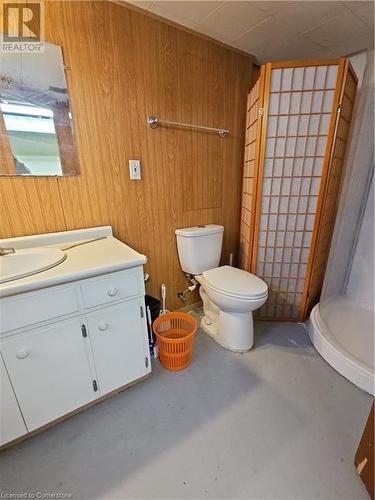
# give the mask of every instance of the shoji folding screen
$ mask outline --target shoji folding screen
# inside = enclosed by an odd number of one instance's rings
[[[269,287],[269,299],[258,313],[258,317],[269,319],[302,320],[319,295],[329,251],[340,190],[344,157],[356,89],[356,78],[347,60],[339,60],[274,63],[262,66],[259,78],[250,92],[248,98],[247,121],[241,221],[241,266],[265,280]]]

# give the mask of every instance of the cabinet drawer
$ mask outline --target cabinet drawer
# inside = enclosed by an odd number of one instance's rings
[[[38,292],[30,293],[12,298],[5,299],[0,301],[0,332],[3,333],[67,315],[79,312],[80,308],[77,293],[74,287],[67,287],[65,288],[51,289]]]
[[[81,286],[84,307],[89,308],[136,296],[144,295],[144,291],[143,276],[141,268],[136,268],[111,274],[99,279],[92,280]]]

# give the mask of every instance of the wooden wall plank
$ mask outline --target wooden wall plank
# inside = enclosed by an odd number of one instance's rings
[[[151,275],[148,292],[158,297],[161,282],[168,284],[168,308],[183,307],[176,294],[185,288],[185,278],[179,266],[174,230],[178,227],[208,223],[219,223],[225,226],[222,262],[228,262],[230,252],[237,254],[239,234],[241,184],[246,98],[252,71],[251,58],[174,27],[129,8],[105,1],[45,1],[45,24],[46,40],[62,46],[63,50],[81,172],[79,176],[37,179],[0,178],[1,211],[0,232],[2,237],[110,224],[118,238],[148,256],[146,271]],[[150,113],[165,118],[230,128],[230,135],[222,140],[218,136],[192,131],[162,128],[154,130],[149,129],[145,121]],[[128,159],[140,159],[142,163],[142,181],[129,181]],[[189,300],[195,302],[198,295],[192,295]]]

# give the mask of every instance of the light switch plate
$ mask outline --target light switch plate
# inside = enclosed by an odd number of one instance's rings
[[[141,165],[140,160],[129,160],[129,169],[130,179],[133,180],[141,180]]]

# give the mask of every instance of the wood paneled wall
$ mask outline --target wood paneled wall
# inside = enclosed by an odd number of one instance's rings
[[[147,292],[158,296],[160,283],[167,283],[168,305],[171,309],[183,306],[176,294],[185,288],[185,279],[179,265],[174,232],[174,228],[207,223],[219,223],[225,226],[222,262],[228,262],[230,251],[237,255],[239,234],[242,163],[247,92],[251,78],[251,59],[241,54],[125,7],[104,1],[53,1],[45,3],[45,22],[46,40],[61,45],[63,49],[80,162],[81,174],[76,177],[52,178],[0,178],[0,236],[5,237],[88,227],[111,224],[117,237],[149,257],[146,270],[151,276]],[[230,128],[230,135],[224,139],[207,133],[163,128],[152,130],[147,127],[146,118],[150,113],[162,118]],[[140,159],[142,163],[142,181],[129,181],[128,159]]]

